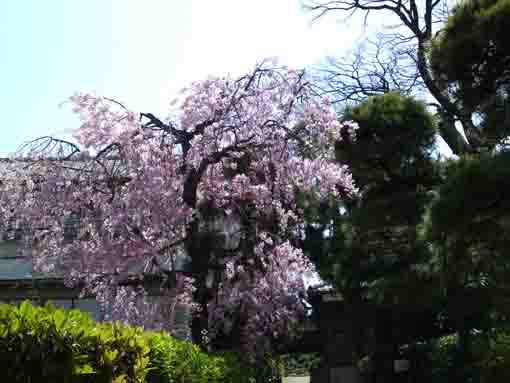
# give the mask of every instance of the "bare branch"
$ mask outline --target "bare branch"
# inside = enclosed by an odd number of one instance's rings
[[[327,64],[318,69],[318,83],[316,91],[321,94],[330,96],[335,103],[361,102],[368,97],[382,94],[392,91],[398,91],[404,94],[419,94],[423,89],[423,85],[413,59],[409,54],[405,41],[399,41],[398,37],[392,40],[388,39],[387,36],[379,35],[376,40],[369,40],[362,45],[349,57],[342,59],[329,59]]]
[[[120,102],[114,99],[109,98],[105,97],[104,99],[113,103],[114,103],[119,106],[123,109],[127,111],[128,111],[128,110],[123,103]]]
[[[350,16],[357,12],[365,14],[365,23],[369,13],[385,13],[398,17],[400,24],[392,27],[386,27],[386,31],[399,29],[405,32],[385,33],[375,50],[358,50],[351,58],[329,62],[322,74],[321,83],[318,92],[332,95],[337,103],[360,102],[365,98],[395,89],[405,94],[416,94],[426,90],[441,105],[445,115],[449,115],[461,122],[470,145],[462,146],[462,151],[470,151],[483,144],[482,138],[473,123],[471,113],[452,98],[449,89],[445,89],[433,75],[430,68],[427,55],[427,48],[431,40],[438,32],[433,30],[435,26],[443,23],[448,15],[448,5],[446,0],[425,0],[419,3],[415,0],[351,0],[325,1],[313,0],[306,8],[316,15],[315,19],[322,17],[331,12],[343,12]],[[454,143],[459,139],[448,141],[447,137],[443,137],[451,147],[460,147]]]
[[[15,156],[31,158],[35,160],[41,158],[62,161],[70,160],[76,154],[80,153],[80,148],[76,145],[68,141],[62,139],[58,139],[50,136],[45,136],[29,141],[21,145],[17,151]]]

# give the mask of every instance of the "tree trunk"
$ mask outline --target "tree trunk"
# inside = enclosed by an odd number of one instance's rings
[[[430,41],[418,36],[417,59],[417,66],[420,74],[426,86],[432,95],[441,105],[447,115],[454,116],[460,120],[466,136],[468,139],[468,143],[466,143],[460,132],[454,131],[459,136],[454,140],[447,136],[443,137],[454,153],[456,149],[462,151],[455,154],[461,154],[478,150],[482,143],[482,138],[472,122],[470,113],[462,110],[442,91],[430,73],[427,62],[426,53],[426,44]]]
[[[187,231],[186,251],[191,260],[192,275],[194,279],[195,290],[193,296],[194,302],[199,306],[200,310],[194,313],[191,322],[192,341],[201,347],[205,349],[204,338],[205,333],[208,329],[208,314],[207,305],[209,301],[210,292],[206,285],[206,280],[209,269],[210,250],[208,241],[200,232],[199,223],[195,220],[188,226]]]
[[[193,315],[191,329],[193,342],[200,346],[201,348],[205,349],[206,345],[204,339],[209,327],[208,309],[207,307],[210,297],[210,292],[206,284],[206,278],[208,270],[207,265],[204,261],[203,256],[208,258],[208,254],[195,253],[195,255],[192,259],[192,267],[195,283],[194,302],[199,305],[200,310]]]
[[[455,361],[453,371],[453,377],[454,381],[463,382],[469,382],[471,377],[471,342],[470,329],[465,326],[459,329],[459,334],[456,353]]]
[[[203,349],[205,349],[207,345],[204,341],[204,335],[207,335],[204,333],[208,328],[208,317],[207,306],[201,304],[201,310],[193,315],[191,323],[191,329],[192,341]]]
[[[393,383],[395,380],[394,367],[395,351],[395,347],[393,343],[392,324],[391,319],[387,317],[388,313],[384,312],[382,316],[378,316],[376,325],[375,326],[375,341],[376,339],[374,358],[374,383]]]

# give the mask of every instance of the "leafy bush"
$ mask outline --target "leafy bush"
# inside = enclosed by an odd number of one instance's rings
[[[234,353],[208,354],[192,343],[176,340],[166,333],[144,332],[142,328],[124,326],[118,323],[100,323],[93,321],[89,315],[78,310],[69,310],[57,309],[50,305],[35,308],[27,301],[18,306],[0,305],[0,368],[3,374],[2,381],[39,383],[38,382],[150,383],[247,383],[252,382],[257,371],[244,365]]]
[[[286,376],[303,376],[310,375],[312,370],[318,367],[320,363],[321,359],[320,354],[314,353],[300,353],[298,354],[288,354],[282,356],[282,360],[284,367],[284,371]]]
[[[141,328],[125,327],[117,323],[98,323],[92,320],[88,314],[75,310],[56,309],[50,305],[35,308],[27,301],[18,306],[0,305],[0,361],[5,380],[11,382],[74,382],[79,381],[110,382],[114,379],[127,382],[143,382],[147,371],[149,347]]]
[[[459,365],[460,361],[458,357],[458,335],[455,334],[444,336],[421,347],[416,357],[424,362],[424,370],[421,375],[426,375],[424,382],[432,381],[437,383],[453,381],[452,373],[456,370],[462,369],[476,381],[483,383],[510,382],[510,328],[495,328],[485,332],[471,336],[471,341],[469,362],[463,361],[464,365]]]
[[[177,340],[165,333],[154,333],[149,335],[151,369],[147,376],[148,383],[175,383],[179,382],[206,383],[240,383],[249,382],[255,372],[250,368],[242,364],[239,358],[232,353],[226,353],[208,354],[200,350],[199,347],[191,343]]]
[[[480,369],[481,383],[506,382],[510,381],[510,328],[496,328],[481,336],[479,341],[476,343],[474,352],[477,365]]]

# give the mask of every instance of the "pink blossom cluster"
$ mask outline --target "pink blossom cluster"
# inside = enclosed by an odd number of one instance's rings
[[[147,290],[140,285],[128,284],[126,279],[120,284],[118,278],[112,277],[91,278],[90,282],[82,292],[82,295],[93,295],[100,306],[102,320],[109,321],[118,321],[125,324],[141,326],[153,330],[164,330],[171,331],[175,329],[175,318],[178,310],[193,309],[192,295],[193,288],[189,277],[178,276],[177,284],[174,289],[160,288],[153,294],[148,294]]]
[[[157,264],[162,257],[172,261],[192,241],[194,223],[211,219],[201,215],[205,204],[222,212],[219,219],[231,216],[239,232],[235,234],[226,228],[227,235],[252,244],[249,252],[242,246],[219,259],[213,257],[208,261],[224,268],[223,276],[212,293],[214,297],[207,306],[211,332],[226,331],[235,312],[245,313],[242,323],[245,344],[255,351],[257,340],[291,334],[293,325],[303,312],[296,296],[305,289],[299,275],[312,268],[299,249],[293,246],[304,218],[296,202],[297,191],[314,194],[319,198],[346,198],[357,192],[348,169],[335,161],[333,140],[341,139],[343,130],[352,135],[356,124],[340,124],[329,102],[315,96],[304,73],[263,63],[244,76],[211,78],[191,84],[171,106],[169,117],[163,121],[148,113],[135,113],[116,101],[88,94],[77,94],[70,98],[83,124],[73,133],[77,143],[92,154],[85,156],[42,158],[31,152],[38,160],[21,176],[13,171],[3,178],[0,188],[0,222],[13,217],[23,217],[29,228],[27,238],[38,268],[45,271],[63,270],[70,281],[90,280],[90,276],[124,275],[136,264],[146,267]],[[156,316],[142,291],[99,282],[93,289],[101,301],[113,303],[112,316],[136,323],[151,322]],[[187,280],[182,283],[176,299],[183,303],[205,307],[203,302],[192,302],[194,285]],[[69,228],[68,217],[78,217],[80,222],[77,228]],[[195,280],[205,278],[202,271],[191,270]],[[247,235],[248,228],[258,233],[255,237]],[[202,254],[186,254],[192,259]]]
[[[304,318],[305,310],[299,299],[299,292],[304,292],[305,288],[303,277],[303,273],[312,270],[313,266],[300,250],[292,246],[288,241],[275,246],[271,238],[265,233],[260,233],[261,241],[255,250],[260,262],[264,265],[263,270],[257,270],[243,264],[237,260],[232,260],[227,264],[226,277],[221,284],[216,299],[209,304],[210,321],[211,325],[210,334],[214,337],[217,332],[229,333],[234,325],[240,326],[245,348],[253,355],[270,352],[272,340],[292,339],[297,334],[298,322]]]
[[[74,104],[73,112],[79,115],[83,123],[73,136],[86,148],[92,147],[95,148],[102,146],[108,145],[114,142],[123,142],[130,139],[130,133],[133,133],[139,129],[139,125],[137,119],[137,115],[133,112],[125,110],[118,110],[111,108],[112,100],[107,99],[90,94],[82,93],[77,93],[69,99]]]

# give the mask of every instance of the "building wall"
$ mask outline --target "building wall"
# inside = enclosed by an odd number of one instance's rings
[[[57,307],[68,309],[78,309],[90,313],[93,319],[100,321],[105,319],[98,303],[93,297],[80,297],[80,290],[65,287],[62,279],[54,275],[50,276],[34,273],[31,259],[26,257],[20,257],[16,251],[17,246],[14,240],[0,240],[0,303],[18,304],[27,299],[38,305],[51,302]],[[188,309],[182,305],[178,305],[174,316],[173,335],[180,339],[191,340],[191,335],[189,323],[190,319],[190,314]],[[158,300],[157,296],[151,297]]]

